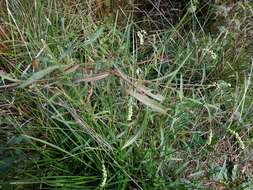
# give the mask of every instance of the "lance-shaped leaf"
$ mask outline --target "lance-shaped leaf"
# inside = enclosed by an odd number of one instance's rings
[[[155,111],[159,112],[163,114],[166,114],[167,113],[166,108],[162,105],[160,104],[156,101],[150,98],[144,94],[141,94],[137,92],[135,92],[131,90],[130,89],[129,94],[147,106],[151,108]]]
[[[123,146],[121,149],[123,150],[124,149],[128,147],[134,143],[141,135],[143,131],[143,128],[142,130],[143,126],[136,134],[137,135],[135,135],[128,140]]]
[[[144,86],[137,84],[135,84],[136,87],[138,91],[140,91],[144,93],[150,97],[156,100],[161,102],[165,100],[165,97],[160,94],[156,94],[152,93],[153,90]]]
[[[75,72],[80,66],[80,64],[76,64],[68,66],[64,69],[64,71],[67,75],[68,74]]]
[[[85,82],[93,82],[99,80],[101,80],[109,76],[110,74],[109,72],[105,72],[103,73],[97,74],[85,76],[81,78],[77,78],[75,81],[76,83]]]
[[[0,70],[0,78],[14,82],[20,82],[20,80],[9,77],[9,74],[8,74],[2,70]]]
[[[133,82],[122,72],[118,69],[116,69],[117,73],[123,80],[129,84],[134,86],[138,92],[142,92],[152,98],[156,100],[161,102],[164,101],[165,98],[160,94],[154,94],[152,93],[152,89],[150,89],[137,83],[138,82]]]
[[[92,37],[91,35],[88,40],[84,42],[82,46],[84,47],[91,44],[97,40],[103,32],[104,30],[103,26],[102,28],[101,26],[95,33]]]
[[[25,87],[30,85],[36,82],[41,79],[47,75],[51,73],[60,67],[58,66],[50,66],[52,67],[47,67],[46,69],[36,72],[29,78],[23,82],[19,85],[19,88],[25,88]]]

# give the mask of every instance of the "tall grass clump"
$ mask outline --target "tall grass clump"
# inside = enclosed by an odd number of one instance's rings
[[[177,7],[173,15],[162,12],[167,5],[162,0],[160,6],[152,1],[137,1],[124,5],[119,3],[114,9],[109,0],[105,6],[112,12],[102,13],[97,1],[58,1],[54,0],[18,1],[6,0],[1,2],[0,51],[0,188],[5,189],[252,189],[252,122],[253,101],[252,82],[253,63],[252,52],[252,18],[253,5],[249,2],[230,3],[202,1],[186,1]]]

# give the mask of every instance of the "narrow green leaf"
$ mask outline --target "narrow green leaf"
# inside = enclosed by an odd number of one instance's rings
[[[98,39],[103,32],[104,28],[102,27],[98,29],[93,36],[89,37],[89,39],[88,40],[84,42],[83,46],[86,46],[91,44]]]
[[[20,84],[22,85],[19,85],[19,88],[24,88],[36,82],[41,79],[55,70],[59,68],[59,66],[50,66],[52,67],[47,67],[46,69],[39,71],[35,73],[29,78],[25,81]]]
[[[7,170],[10,169],[13,164],[15,160],[15,157],[7,157],[1,160],[0,161],[0,176],[4,175]]]
[[[92,168],[91,166],[79,157],[78,156],[78,155],[73,154],[58,146],[51,143],[38,138],[33,137],[28,135],[22,135],[22,137],[35,141],[42,143],[51,147],[59,151],[59,152],[66,153],[64,154],[68,155],[74,159],[75,159],[86,165],[91,168]]]
[[[181,102],[183,100],[184,94],[184,87],[183,76],[184,75],[180,74],[180,88],[179,95]]]
[[[128,140],[121,149],[123,150],[124,149],[128,147],[132,144],[141,136],[142,132],[142,130],[140,130],[135,134],[137,135],[135,135]]]
[[[9,77],[9,74],[8,74],[2,70],[0,70],[0,77],[3,79],[8,80],[14,82],[20,82],[20,80]]]
[[[143,121],[137,133],[129,139],[127,141],[123,146],[121,149],[122,150],[128,147],[134,143],[139,139],[137,138],[140,138],[144,131],[144,130],[148,125],[148,118],[149,116],[148,111],[145,115],[145,118],[144,116]]]

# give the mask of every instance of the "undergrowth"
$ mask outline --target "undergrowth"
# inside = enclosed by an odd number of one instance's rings
[[[139,25],[133,13],[122,9],[109,18],[103,19],[96,15],[89,1],[60,2],[51,0],[23,1],[10,1],[6,0],[0,12],[1,17],[0,76],[0,189],[228,189],[252,189],[253,166],[252,153],[252,116],[253,110],[252,73],[253,69],[252,46],[252,17],[253,5],[249,2],[238,2],[234,4],[214,3],[210,5],[199,5],[197,0],[186,3],[177,23],[172,25],[168,24],[160,30]]]

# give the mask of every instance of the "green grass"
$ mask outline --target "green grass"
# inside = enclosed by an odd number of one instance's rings
[[[9,5],[0,11],[1,20],[8,34],[1,42],[8,48],[0,51],[0,189],[224,189],[253,189],[252,179],[253,113],[252,71],[253,67],[252,48],[252,26],[251,20],[253,9],[252,3],[237,3],[232,11],[219,23],[220,31],[212,34],[208,29],[212,24],[211,15],[216,15],[220,7],[214,5],[205,16],[198,21],[197,13],[189,9],[177,25],[153,34],[149,31],[145,35],[134,21],[132,16],[98,22],[88,7],[88,1],[60,5],[50,0],[45,1],[39,0],[33,1],[6,1]]]

